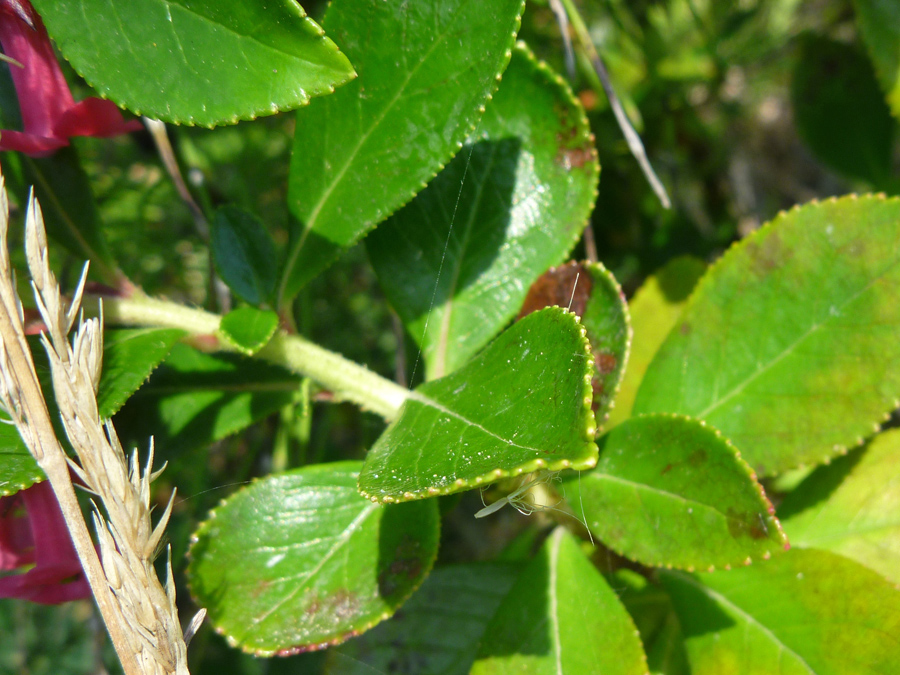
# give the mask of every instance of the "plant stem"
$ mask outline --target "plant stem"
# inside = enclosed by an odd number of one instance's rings
[[[396,417],[402,404],[410,394],[409,390],[339,355],[298,336],[279,331],[255,357],[284,367],[296,373],[311,378],[334,393],[337,399],[352,401],[390,421]],[[136,294],[129,298],[103,298],[103,314],[106,321],[111,324],[178,328],[198,336],[216,336],[221,317],[206,311],[185,307],[176,303]],[[86,296],[83,305],[87,314],[99,314],[98,298]],[[217,340],[216,349],[238,353],[239,350],[225,340]]]

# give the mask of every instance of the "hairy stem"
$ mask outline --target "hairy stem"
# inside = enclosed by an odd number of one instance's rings
[[[280,365],[296,373],[310,378],[333,392],[338,399],[352,401],[390,421],[396,417],[402,404],[410,394],[409,390],[339,355],[298,336],[279,331],[255,357]],[[215,335],[221,319],[219,315],[182,306],[176,303],[136,294],[129,298],[103,298],[103,316],[109,324],[179,328],[197,336]],[[98,299],[85,296],[84,307],[86,313],[96,315],[100,312]],[[223,351],[239,351],[225,340],[217,340],[216,348]]]

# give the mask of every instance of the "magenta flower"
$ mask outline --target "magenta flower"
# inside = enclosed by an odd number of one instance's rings
[[[76,104],[57,61],[48,35],[41,19],[27,0],[0,0],[0,43],[6,56],[23,65],[9,64],[20,107],[24,131],[0,130],[0,150],[16,150],[32,156],[45,156],[68,144],[71,136],[108,137],[140,129],[140,122],[136,120],[126,122],[114,103],[94,97],[88,98]]]
[[[24,599],[43,604],[58,604],[66,601],[91,597],[91,591],[83,572],[55,496],[48,482],[42,482],[11,496],[0,498],[0,572],[7,572],[31,565],[29,571],[0,577],[0,596]]]

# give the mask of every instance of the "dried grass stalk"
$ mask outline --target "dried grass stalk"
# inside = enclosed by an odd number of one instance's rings
[[[151,520],[150,485],[159,473],[152,473],[153,445],[143,471],[135,450],[129,463],[111,422],[100,420],[96,397],[102,362],[102,319],[79,320],[71,344],[66,336],[76,323],[87,266],[71,304],[65,301],[48,263],[46,235],[38,202],[31,197],[26,218],[26,252],[37,304],[48,331],[41,337],[50,362],[54,392],[66,433],[79,461],[68,460],[53,432],[24,335],[22,307],[18,297],[6,245],[8,214],[5,189],[0,175],[0,330],[3,340],[0,352],[0,398],[39,465],[48,475],[59,500],[92,588],[126,673],[148,675],[188,675],[186,649],[177,613],[170,562],[165,587],[158,580],[153,565],[171,509],[172,500],[154,528]],[[97,559],[69,480],[67,464],[95,497],[93,517],[100,547],[102,567]],[[105,516],[100,511],[96,499],[102,504]]]

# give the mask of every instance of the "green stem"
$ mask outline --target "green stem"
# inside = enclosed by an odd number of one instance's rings
[[[339,355],[298,336],[279,331],[255,357],[284,367],[296,373],[311,378],[332,392],[338,400],[349,400],[381,416],[389,421],[395,419],[401,406],[411,392],[403,387]],[[108,323],[141,326],[178,328],[197,336],[216,336],[221,316],[202,310],[189,308],[176,303],[136,294],[129,298],[103,298],[103,316]],[[96,316],[99,312],[98,298],[85,296],[83,306],[87,314]],[[216,348],[223,351],[238,352],[237,348],[224,340],[217,340]]]

